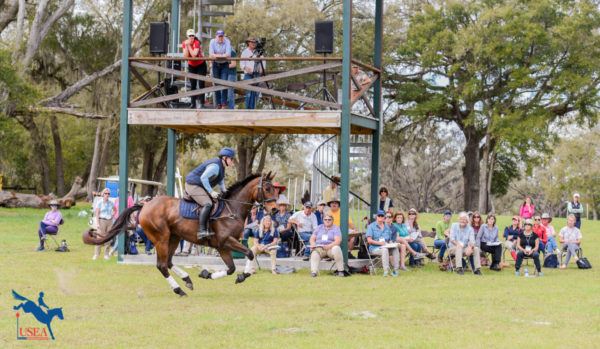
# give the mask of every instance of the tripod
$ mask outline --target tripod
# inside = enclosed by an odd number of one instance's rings
[[[323,93],[323,100],[333,102],[337,102],[336,98],[331,94],[326,85],[327,81],[327,75],[326,70],[323,70],[323,76],[322,85],[318,91],[311,97],[314,98]],[[307,102],[303,102],[298,109],[303,109]],[[324,58],[326,57],[326,53],[323,53]],[[326,60],[324,60],[323,63],[326,64]]]

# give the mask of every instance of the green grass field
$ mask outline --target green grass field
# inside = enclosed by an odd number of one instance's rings
[[[485,270],[483,278],[467,274],[463,276],[439,271],[437,263],[428,263],[426,267],[401,274],[398,278],[362,275],[342,279],[326,275],[313,279],[305,269],[294,275],[273,275],[264,271],[235,286],[233,277],[212,281],[197,278],[198,269],[186,269],[193,277],[195,288],[186,299],[177,297],[154,266],[118,266],[116,259],[92,261],[93,247],[81,244],[81,233],[86,229],[88,218],[76,217],[82,206],[63,211],[66,223],[61,229],[60,237],[67,239],[71,252],[59,253],[53,251],[37,252],[37,226],[46,210],[0,208],[0,347],[36,347],[45,343],[16,340],[16,312],[11,308],[19,303],[11,295],[12,289],[35,301],[41,290],[49,307],[63,307],[64,320],[54,319],[52,325],[58,347],[128,347],[173,348],[182,346],[231,348],[240,347],[333,347],[371,348],[408,347],[414,348],[451,347],[481,348],[528,347],[597,347],[600,340],[600,287],[599,272],[600,222],[583,221],[583,244],[585,253],[595,269],[583,271],[570,264],[567,270],[545,269],[543,278],[516,277],[512,266],[498,273]],[[419,218],[422,228],[431,227],[442,216],[424,214]],[[32,326],[40,326],[29,313],[21,317],[21,321]],[[553,224],[557,229],[565,225],[565,219],[555,219]],[[509,217],[499,217],[499,226],[509,223]]]

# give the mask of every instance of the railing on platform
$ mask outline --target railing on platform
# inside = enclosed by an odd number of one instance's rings
[[[185,98],[232,88],[239,94],[244,94],[250,91],[259,93],[270,98],[272,103],[295,109],[305,109],[326,108],[336,110],[341,110],[341,104],[334,100],[314,98],[318,96],[310,96],[292,93],[287,91],[303,91],[306,87],[317,85],[322,82],[322,78],[301,82],[295,81],[283,87],[274,88],[272,81],[292,78],[297,80],[301,75],[316,74],[325,74],[325,81],[333,81],[334,90],[338,88],[337,77],[340,73],[342,62],[342,57],[290,57],[228,58],[227,61],[263,61],[286,62],[323,62],[317,65],[293,69],[246,80],[235,82],[202,75],[195,74],[167,67],[160,66],[160,62],[171,62],[170,67],[174,66],[173,62],[194,60],[215,61],[224,60],[215,58],[153,57],[130,57],[129,62],[131,71],[134,76],[144,87],[146,91],[129,102],[129,106],[133,108],[175,101]],[[206,82],[206,88],[172,94],[162,93],[165,79],[160,79],[154,87],[147,82],[138,69],[142,69],[163,74],[169,78],[176,77],[182,79],[194,79]],[[371,117],[376,117],[366,93],[381,76],[381,70],[357,60],[352,60],[352,63],[370,72],[370,82],[361,88],[351,99],[351,105],[362,99],[369,112]],[[357,86],[361,86],[352,72],[351,78]],[[152,62],[159,62],[158,66],[150,63]],[[337,96],[337,90],[332,94]]]

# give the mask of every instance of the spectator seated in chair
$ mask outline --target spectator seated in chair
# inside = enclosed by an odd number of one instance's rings
[[[392,257],[393,268],[392,276],[398,276],[399,262],[399,251],[397,247],[387,247],[386,245],[393,242],[391,238],[391,231],[388,225],[385,224],[385,218],[386,212],[378,209],[376,221],[370,224],[367,228],[366,237],[369,244],[369,254],[374,255],[381,256],[384,271],[383,275],[384,277],[389,276],[389,271],[390,253]],[[391,221],[391,213],[390,215],[390,223]]]
[[[516,244],[518,236],[521,232],[520,223],[520,219],[517,215],[512,218],[512,225],[505,227],[503,236],[505,240],[503,247],[509,251],[513,259],[516,260]]]
[[[450,210],[445,210],[443,220],[438,221],[436,224],[436,237],[434,241],[434,246],[440,250],[438,256],[438,262],[442,263],[447,246],[446,239],[450,238],[449,237],[451,223],[452,213]]]
[[[57,235],[58,231],[58,226],[63,223],[62,214],[58,210],[58,202],[55,200],[51,200],[49,204],[51,209],[50,211],[46,213],[44,218],[39,224],[38,237],[39,235],[40,246],[35,251],[40,251],[44,250],[44,243],[47,238],[47,234]]]
[[[468,223],[468,214],[464,212],[459,213],[459,223],[452,223],[450,234],[450,241],[449,254],[455,256],[458,275],[463,275],[463,255],[468,256],[473,255],[474,263],[474,275],[482,275],[480,270],[481,266],[480,261],[480,254],[479,249],[475,244],[475,238],[473,228]]]
[[[572,255],[576,263],[579,259],[576,252],[580,249],[582,238],[581,231],[575,226],[576,220],[576,216],[573,214],[569,214],[567,221],[567,226],[561,229],[559,235],[559,240],[562,245],[562,250],[567,252],[565,261],[560,267],[560,269],[565,269]]]
[[[277,203],[280,211],[276,213],[272,218],[276,223],[276,229],[282,241],[287,241],[289,247],[291,245],[291,241],[293,237],[293,232],[291,224],[288,220],[291,218],[291,214],[289,211],[291,205],[289,203],[286,198],[280,198]]]
[[[418,219],[418,213],[416,209],[412,208],[408,212],[408,217],[407,221],[405,225],[409,234],[406,240],[410,243],[418,243],[420,246],[420,252],[423,252],[428,258],[432,260],[436,259],[435,255],[429,251],[422,234],[417,221]],[[420,265],[424,265],[424,261],[422,259]]]
[[[329,212],[325,212],[323,219],[324,223],[317,227],[311,236],[309,241],[310,251],[311,277],[316,277],[318,272],[318,266],[321,259],[325,257],[332,258],[335,262],[338,277],[344,277],[344,265],[342,251],[340,245],[342,240],[340,228],[333,224],[333,215]]]
[[[399,244],[398,248],[400,252],[400,271],[407,271],[405,264],[406,253],[407,251],[411,254],[410,256],[409,263],[415,264],[417,260],[422,259],[426,256],[423,253],[419,252],[421,247],[419,243],[414,243],[414,247],[418,250],[413,249],[409,243],[406,239],[409,235],[404,222],[405,218],[403,212],[397,212],[393,215],[392,222],[390,228],[392,235],[391,240]],[[387,215],[386,220],[387,222]]]
[[[334,220],[333,224],[339,227],[341,226],[341,222],[340,199],[338,198],[333,198],[327,203],[330,208],[331,209],[327,212],[331,212],[332,216],[333,216]],[[350,253],[354,248],[355,237],[350,237],[348,240],[348,246],[347,244],[348,252],[348,259],[352,259],[356,258]],[[349,216],[348,220],[349,234],[356,231],[356,229],[353,223],[351,218]]]
[[[545,254],[547,241],[547,234],[546,229],[542,224],[542,220],[540,215],[536,215],[534,219],[533,229],[532,227],[533,232],[537,234],[539,238],[539,250],[538,250],[540,254]]]
[[[258,234],[260,220],[264,215],[259,215],[258,205],[252,205],[251,211],[246,220],[244,226],[243,239],[248,240],[250,236],[257,238]]]
[[[288,222],[297,226],[297,231],[300,237],[305,243],[309,241],[314,232],[318,225],[317,223],[317,219],[314,213],[312,213],[312,202],[308,201],[303,204],[303,210],[297,212],[291,216]],[[303,260],[308,261],[310,257],[310,251],[308,247],[305,247],[304,252],[304,256]]]
[[[254,260],[252,261],[247,260],[247,264],[253,262],[252,273],[256,273],[258,255],[264,253],[269,254],[270,258],[271,272],[276,275],[276,259],[277,249],[274,247],[278,246],[279,235],[273,224],[271,216],[267,215],[263,217],[260,223],[259,228],[258,238],[254,240],[254,244],[251,249],[255,256]]]
[[[317,220],[317,224],[319,225],[323,224],[323,217],[327,204],[324,200],[320,200],[317,205],[317,209],[314,212],[315,215]]]
[[[531,219],[525,219],[523,226],[523,230],[517,239],[517,249],[518,249],[516,262],[515,265],[515,273],[518,277],[520,274],[520,269],[522,262],[524,258],[531,258],[534,260],[535,266],[539,276],[542,276],[540,263],[539,256],[539,238],[536,233],[532,229],[533,225]]]
[[[502,248],[501,244],[498,238],[498,228],[496,225],[496,219],[493,214],[489,214],[486,219],[486,223],[481,226],[476,236],[476,245],[484,252],[492,254],[492,262],[490,266],[490,270],[499,271],[501,270],[500,264],[501,260]]]

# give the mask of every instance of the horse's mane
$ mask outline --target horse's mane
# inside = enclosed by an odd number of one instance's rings
[[[244,179],[235,183],[228,187],[226,191],[223,195],[224,200],[225,199],[230,199],[232,195],[245,186],[251,181],[261,176],[261,174],[252,174],[250,175]]]

